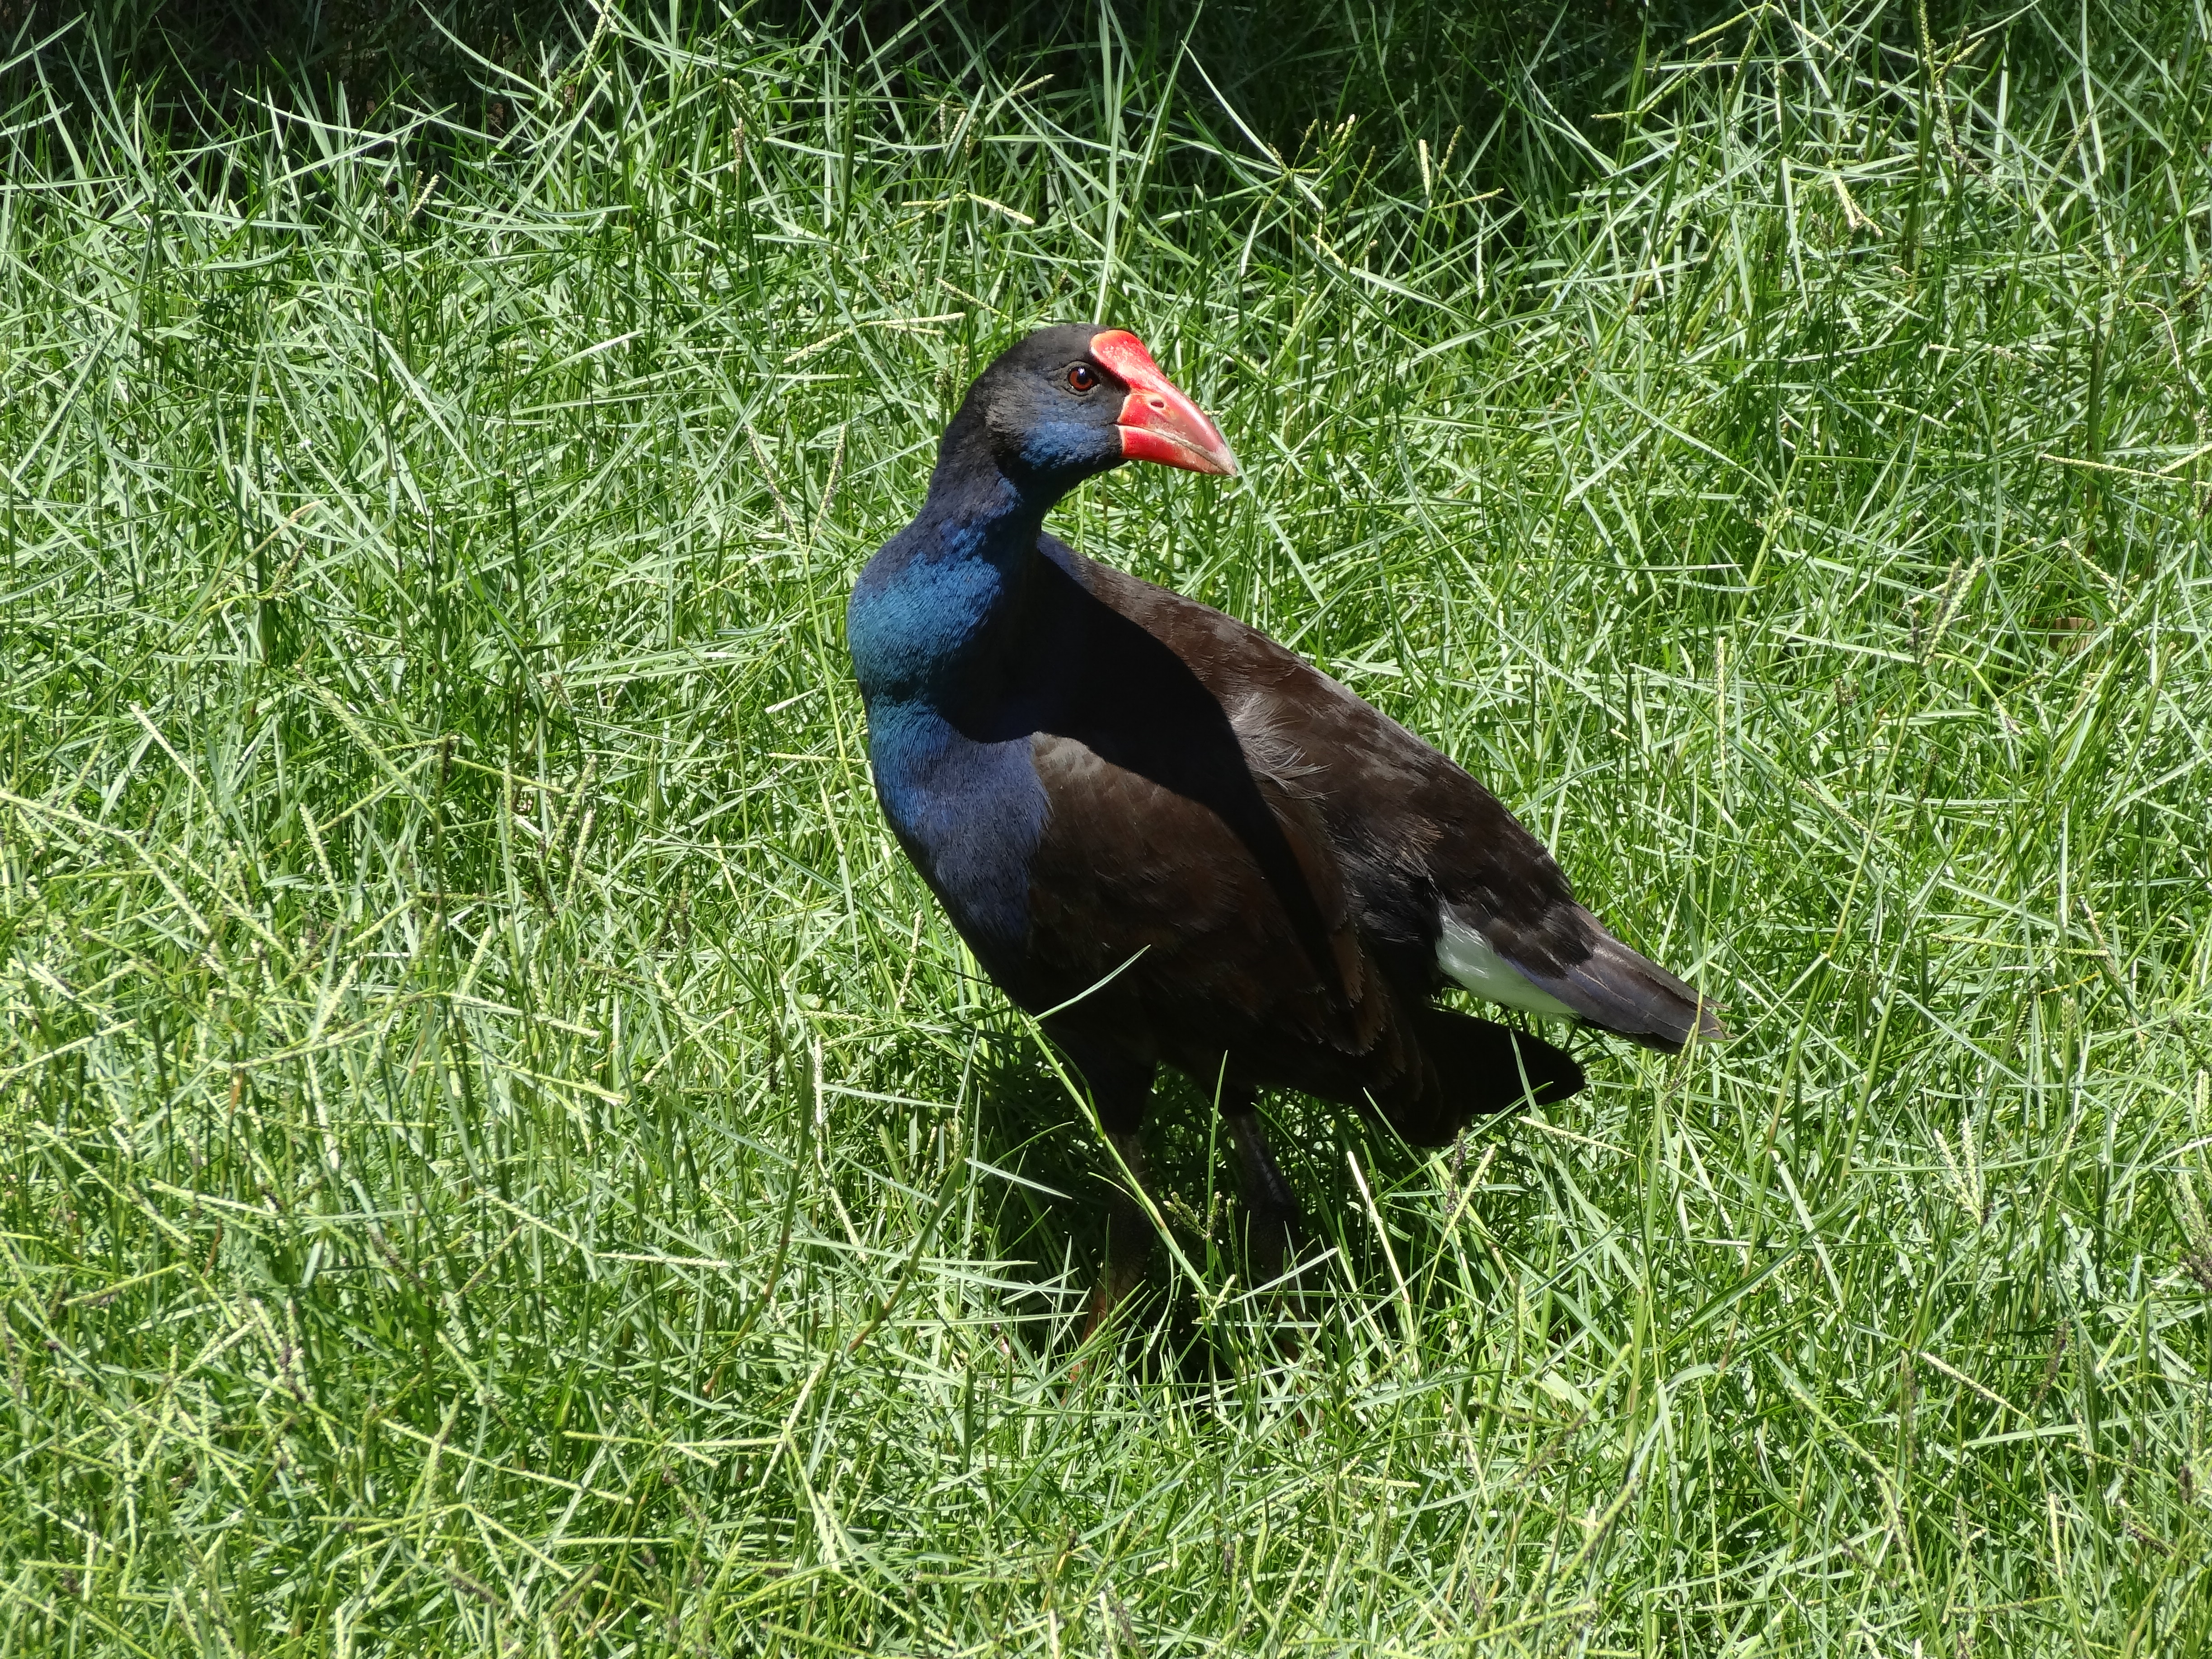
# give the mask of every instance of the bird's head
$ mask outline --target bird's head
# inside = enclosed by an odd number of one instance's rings
[[[1037,331],[1001,354],[973,384],[944,440],[939,465],[974,464],[977,447],[987,448],[998,470],[1027,495],[1054,500],[1086,478],[1131,459],[1150,460],[1198,472],[1232,477],[1239,470],[1233,454],[1213,422],[1160,371],[1140,339],[1126,331],[1091,325],[1066,325]]]

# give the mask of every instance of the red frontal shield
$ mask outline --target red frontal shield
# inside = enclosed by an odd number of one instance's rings
[[[1219,431],[1194,403],[1161,372],[1140,339],[1128,331],[1117,330],[1099,332],[1091,342],[1091,356],[1130,388],[1117,419],[1125,458],[1152,461],[1201,473],[1233,477],[1239,470],[1235,458]]]

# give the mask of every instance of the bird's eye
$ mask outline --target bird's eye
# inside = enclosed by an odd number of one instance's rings
[[[1066,383],[1071,390],[1079,393],[1088,392],[1099,384],[1099,375],[1087,365],[1079,363],[1070,368],[1066,374]]]

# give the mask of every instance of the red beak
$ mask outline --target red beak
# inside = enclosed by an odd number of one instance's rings
[[[1200,473],[1234,477],[1239,470],[1235,457],[1215,425],[1158,368],[1141,341],[1127,331],[1113,330],[1096,334],[1090,345],[1091,356],[1131,388],[1117,418],[1124,458],[1154,461]]]

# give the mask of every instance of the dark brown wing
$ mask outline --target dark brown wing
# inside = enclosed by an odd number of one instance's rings
[[[1292,1086],[1343,1099],[1420,1091],[1423,1064],[1406,1003],[1368,951],[1325,817],[1316,802],[1251,765],[1225,711],[1184,661],[1124,614],[1083,596],[1085,621],[1073,656],[1057,664],[1064,691],[1038,720],[1030,754],[1048,806],[1030,869],[1030,933],[1021,999],[1034,1007],[1060,1006],[1058,1029],[1139,1059],[1165,1059],[1203,1077],[1226,1055],[1242,1082]]]
[[[1221,613],[1095,562],[1085,574],[1097,597],[1175,654],[1229,717],[1249,768],[1312,805],[1321,818],[1352,911],[1352,927],[1400,984],[1440,984],[1436,951],[1444,909],[1480,933],[1527,981],[1589,1020],[1655,1048],[1678,1049],[1694,1030],[1710,1038],[1726,1035],[1694,990],[1620,944],[1579,902],[1552,854],[1481,784],[1444,756],[1263,635]]]
[[[1355,1057],[1371,1051],[1390,1020],[1389,999],[1360,947],[1338,871],[1310,835],[1309,811],[1260,780],[1250,780],[1253,811],[1178,789],[1074,736],[1040,735],[1032,750],[1048,811],[1030,869],[1030,962],[1066,1000],[1091,990],[1085,1002],[1139,1006],[1165,1058],[1181,1060],[1266,1041],[1285,1042]]]

